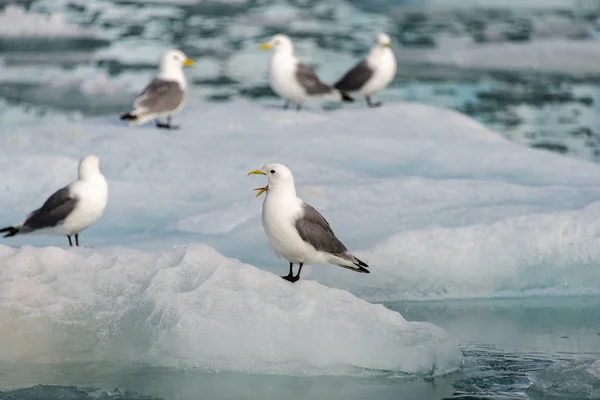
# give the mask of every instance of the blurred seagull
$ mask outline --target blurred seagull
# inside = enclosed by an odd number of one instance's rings
[[[272,248],[277,255],[289,260],[289,274],[281,277],[291,282],[297,282],[300,278],[300,273],[304,264],[310,264],[329,263],[361,273],[369,273],[368,265],[348,252],[346,247],[335,235],[326,219],[315,209],[296,196],[294,180],[291,172],[284,164],[267,164],[262,169],[249,172],[248,175],[255,174],[266,175],[268,179],[268,185],[254,190],[258,190],[257,197],[266,191],[266,197],[263,203],[262,216],[262,221],[265,232]],[[297,275],[293,275],[293,264],[299,264]]]
[[[300,110],[304,102],[312,98],[328,98],[332,100],[354,101],[351,97],[328,85],[322,82],[311,68],[300,61],[294,54],[292,41],[288,36],[279,34],[272,37],[269,42],[263,44],[260,48],[263,50],[273,49],[268,72],[271,87],[274,92],[285,99],[284,109],[287,109],[291,103],[295,104],[298,110]]]
[[[345,93],[353,94],[357,93],[365,96],[369,107],[377,107],[381,105],[381,102],[372,103],[371,99],[371,95],[381,90],[385,89],[394,78],[397,70],[397,64],[395,56],[391,48],[391,38],[385,33],[379,33],[376,37],[374,44],[366,58],[356,65],[343,76],[333,87]]]
[[[41,208],[29,213],[25,221],[18,225],[7,227],[0,229],[0,233],[5,233],[4,237],[26,234],[66,235],[70,246],[74,246],[70,236],[75,235],[75,243],[79,247],[79,233],[93,225],[102,215],[107,204],[108,190],[107,181],[100,171],[100,162],[98,157],[94,155],[88,155],[81,159],[78,168],[78,180],[59,190],[47,199]]]
[[[183,66],[190,66],[195,63],[179,50],[172,49],[165,52],[161,61],[157,77],[150,82],[136,99],[133,105],[133,110],[120,116],[120,120],[126,120],[135,125],[154,120],[157,128],[176,129],[179,127],[171,125],[172,116],[179,112],[184,105],[187,89],[186,79],[183,70]],[[163,123],[159,121],[159,118],[166,118],[167,122]]]

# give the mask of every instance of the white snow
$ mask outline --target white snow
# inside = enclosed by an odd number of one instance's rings
[[[455,341],[442,329],[425,322],[407,322],[400,314],[359,299],[347,292],[328,288],[311,280],[293,285],[272,274],[223,256],[205,245],[195,244],[171,252],[154,254],[116,247],[97,249],[63,249],[55,247],[13,249],[0,244],[0,362],[45,363],[112,361],[173,367],[275,374],[314,375],[326,374],[385,375],[402,373],[434,375],[444,374],[458,367],[462,356]]]
[[[46,14],[38,13],[29,11],[18,5],[10,4],[0,11],[0,37],[25,38],[67,38],[96,37],[97,33],[94,29],[81,27],[69,23],[64,15],[60,13]]]
[[[345,289],[368,300],[600,294],[600,170],[599,166],[510,143],[473,120],[456,112],[413,103],[387,103],[380,109],[367,109],[362,102],[334,111],[321,111],[314,106],[301,112],[280,110],[281,101],[266,104],[238,102],[229,104],[190,104],[173,120],[183,128],[169,133],[149,126],[131,129],[119,122],[117,116],[30,126],[0,132],[0,147],[7,150],[0,159],[0,221],[7,225],[18,221],[55,187],[66,184],[80,156],[92,152],[100,156],[110,191],[107,209],[101,221],[81,236],[82,243],[99,249],[116,245],[148,251],[167,251],[178,245],[203,242],[223,254],[279,274],[287,273],[287,261],[278,259],[270,250],[260,222],[261,199],[254,199],[253,188],[266,184],[263,178],[245,174],[270,162],[283,162],[293,171],[299,195],[322,212],[351,252],[371,266],[371,275],[357,274],[332,266],[304,267],[302,278]],[[7,246],[65,244],[65,238],[24,237],[2,240]]]

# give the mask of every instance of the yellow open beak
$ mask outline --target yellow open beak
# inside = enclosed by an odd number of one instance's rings
[[[186,58],[185,62],[184,60],[184,65],[186,66],[190,66],[194,65],[194,61],[192,59],[188,58]]]
[[[265,43],[260,46],[261,51],[262,50],[268,50],[272,48],[272,45],[269,43]]]
[[[253,189],[257,191],[259,192],[256,195],[256,197],[258,197],[268,190],[268,184],[267,186],[259,188]],[[265,175],[267,174],[260,170],[253,170],[248,173],[248,177],[250,175],[256,174],[254,175]]]

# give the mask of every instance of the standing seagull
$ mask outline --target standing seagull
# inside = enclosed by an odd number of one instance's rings
[[[151,120],[155,120],[156,128],[176,129],[179,127],[171,125],[172,116],[179,112],[184,104],[187,87],[186,79],[183,70],[183,66],[190,66],[194,64],[192,60],[188,58],[181,51],[172,49],[165,52],[162,58],[159,69],[159,73],[156,78],[151,81],[137,98],[133,105],[133,110],[120,116],[120,120],[128,120],[132,124],[142,124]],[[161,123],[158,118],[167,118],[167,123]]]
[[[100,171],[100,159],[94,155],[88,155],[81,159],[78,168],[78,180],[59,190],[47,199],[42,207],[30,213],[24,222],[18,225],[0,229],[0,233],[6,233],[3,237],[10,237],[19,234],[33,234],[66,235],[70,246],[73,246],[71,236],[75,235],[75,243],[79,247],[79,233],[94,224],[102,215],[106,207],[108,194],[108,186],[106,180]]]
[[[260,170],[251,171],[248,175],[254,174],[267,175],[269,184],[265,187],[254,189],[259,191],[256,197],[267,191],[263,204],[262,217],[263,226],[271,246],[277,255],[290,261],[289,274],[281,277],[291,282],[299,280],[301,270],[304,264],[330,263],[362,273],[369,273],[368,265],[348,252],[346,247],[335,235],[326,219],[315,209],[296,196],[295,184],[291,171],[285,166],[281,164],[267,164]],[[297,274],[293,276],[293,266],[296,262],[299,266]]]
[[[298,110],[300,110],[304,102],[312,98],[329,98],[333,100],[354,101],[351,97],[341,92],[322,82],[311,68],[301,62],[295,56],[293,50],[293,45],[291,39],[285,35],[278,34],[272,37],[270,41],[260,46],[262,50],[273,49],[268,72],[271,87],[274,92],[285,99],[284,109],[287,109],[291,103],[295,104]]]
[[[374,44],[366,58],[356,65],[343,76],[334,86],[344,93],[358,93],[364,95],[369,107],[377,107],[381,105],[381,102],[372,103],[371,99],[371,95],[387,87],[394,78],[397,70],[397,64],[395,56],[391,48],[391,38],[385,33],[379,33],[376,37]]]

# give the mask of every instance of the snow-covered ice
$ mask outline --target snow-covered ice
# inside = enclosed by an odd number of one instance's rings
[[[534,71],[538,73],[562,73],[574,76],[596,75],[598,71],[594,66],[600,61],[600,48],[598,40],[581,40],[551,39],[539,40],[523,43],[488,43],[481,45],[452,38],[443,41],[440,47],[433,49],[403,49],[399,51],[400,59],[409,60],[413,62],[422,62],[434,65],[445,65],[455,67],[498,71],[507,69],[521,71]]]
[[[0,37],[23,38],[70,38],[95,37],[98,35],[95,29],[82,27],[69,23],[64,15],[60,13],[45,14],[29,11],[18,5],[8,4],[0,13]]]
[[[599,294],[600,265],[600,173],[599,166],[510,143],[475,121],[456,112],[413,103],[385,104],[381,109],[366,109],[362,103],[334,111],[319,111],[316,106],[301,112],[284,112],[277,107],[257,103],[197,104],[186,106],[179,119],[182,129],[175,132],[158,131],[151,126],[130,128],[119,123],[117,116],[25,127],[1,133],[0,181],[3,191],[0,200],[0,220],[9,223],[35,206],[34,202],[67,181],[82,154],[93,152],[101,157],[110,188],[109,204],[103,218],[84,234],[85,242],[98,248],[119,245],[146,251],[167,251],[178,245],[201,242],[228,256],[279,274],[287,273],[287,262],[276,258],[269,247],[260,222],[261,201],[254,198],[253,188],[263,184],[245,174],[269,162],[283,162],[293,169],[299,196],[321,211],[339,237],[352,252],[371,266],[371,275],[360,275],[332,266],[307,266],[302,277],[347,290],[365,299],[377,300],[588,294]],[[27,237],[2,241],[8,245],[64,245],[62,238]]]
[[[0,244],[0,362],[49,363],[110,361],[147,364],[154,366],[300,375],[343,374],[347,375],[404,374],[440,375],[456,369],[462,357],[455,340],[442,329],[425,322],[408,322],[399,314],[380,305],[373,305],[344,291],[328,288],[314,281],[306,281],[293,285],[270,273],[229,258],[202,244],[195,244],[164,253],[148,253],[116,247],[95,250],[82,248],[72,251],[55,247],[13,249]]]

